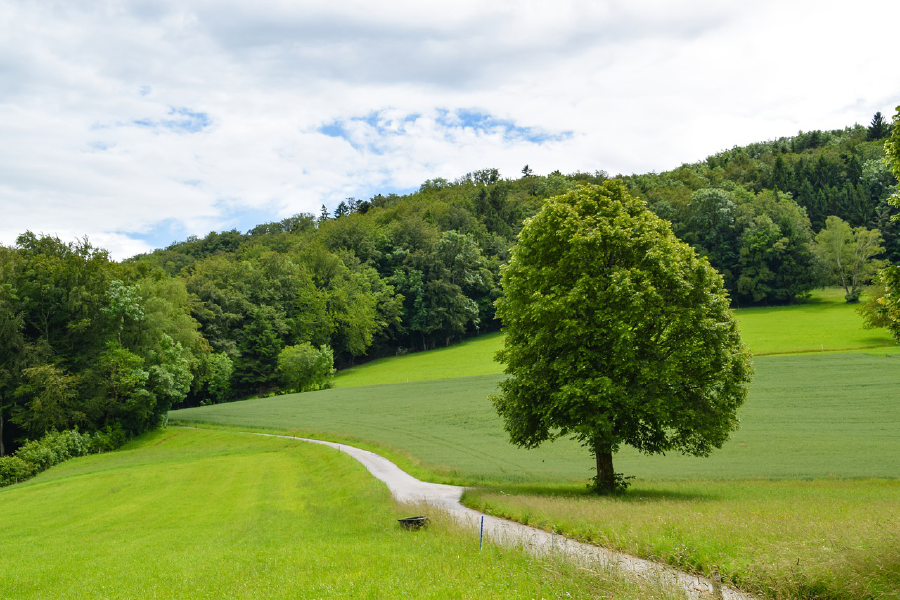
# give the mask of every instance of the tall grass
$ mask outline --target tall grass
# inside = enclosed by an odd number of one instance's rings
[[[168,429],[148,435],[119,452],[76,459],[53,468],[29,482],[0,490],[0,512],[3,516],[3,533],[0,537],[0,598],[208,598],[241,597],[308,598],[328,597],[503,598],[540,597],[664,597],[665,590],[652,587],[640,589],[609,573],[591,573],[551,559],[535,559],[518,550],[489,546],[479,553],[477,536],[433,514],[432,525],[419,533],[401,530],[395,520],[411,509],[393,503],[386,488],[350,457],[330,449],[294,441],[219,432]]]
[[[560,486],[511,486],[467,491],[464,503],[480,510],[651,559],[659,560],[709,576],[715,568],[732,584],[771,597],[860,598],[896,596],[900,589],[900,481],[869,480],[757,481],[734,482],[696,481],[678,482],[639,482],[623,496],[602,498],[588,495],[583,488]]]

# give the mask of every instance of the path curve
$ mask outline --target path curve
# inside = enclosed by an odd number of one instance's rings
[[[465,487],[424,482],[413,477],[385,458],[372,452],[344,444],[300,437],[273,434],[255,433],[262,436],[288,438],[332,447],[355,458],[375,477],[385,483],[394,497],[400,502],[425,503],[446,511],[459,522],[477,528],[484,517],[484,537],[496,543],[520,546],[537,555],[557,553],[585,566],[617,569],[633,579],[671,584],[683,589],[691,599],[724,598],[730,600],[753,600],[753,596],[723,586],[720,593],[712,581],[657,563],[568,538],[529,526],[484,514],[464,506],[459,502]]]

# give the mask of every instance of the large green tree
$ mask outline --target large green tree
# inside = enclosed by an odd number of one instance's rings
[[[497,354],[509,377],[500,384],[500,394],[491,398],[513,443],[530,449],[560,436],[572,436],[588,448],[596,460],[595,490],[606,493],[620,487],[621,479],[613,470],[613,454],[625,443],[647,454],[677,450],[694,455],[704,455],[721,446],[738,425],[737,410],[746,398],[751,372],[749,352],[742,344],[720,275],[688,246],[674,236],[668,223],[651,213],[643,202],[631,197],[617,181],[596,186],[586,186],[550,200],[536,216],[526,222],[502,278],[504,295],[496,304],[506,332],[505,347]]]

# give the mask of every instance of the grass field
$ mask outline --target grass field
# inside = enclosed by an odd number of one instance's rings
[[[503,336],[499,333],[491,333],[467,340],[452,346],[429,351],[376,360],[361,366],[340,371],[335,380],[335,387],[353,387],[353,386],[441,379],[494,374],[502,372],[502,367],[493,360],[494,355],[502,346]]]
[[[625,448],[615,456],[617,470],[646,479],[710,478],[714,479],[852,477],[900,477],[900,404],[897,400],[900,383],[900,355],[826,354],[762,357],[755,361],[756,377],[748,400],[740,412],[742,427],[724,447],[705,459],[675,455],[647,457]],[[386,454],[416,475],[450,483],[473,484],[511,482],[584,482],[592,475],[593,463],[585,450],[570,440],[560,440],[531,451],[511,446],[487,396],[494,391],[500,375],[484,376],[445,380],[357,387],[261,399],[170,412],[171,421],[281,430],[360,444]]]
[[[488,546],[479,553],[477,534],[456,528],[439,514],[432,514],[432,526],[416,533],[401,530],[394,519],[422,509],[399,506],[390,499],[387,489],[352,458],[330,449],[298,442],[233,433],[168,428],[146,435],[119,452],[70,460],[28,482],[0,490],[3,533],[0,537],[0,598],[209,598],[242,597],[306,598],[329,597],[378,598],[594,597],[601,596],[631,597],[662,596],[661,589],[636,589],[608,574],[588,572],[551,559],[536,560],[516,550]]]
[[[817,290],[807,302],[789,306],[739,309],[735,311],[742,337],[755,356],[778,354],[872,350],[883,352],[896,352],[900,349],[895,341],[885,329],[864,330],[862,317],[855,311],[858,305],[848,304],[844,301],[844,290],[839,288],[829,288],[822,290]]]
[[[735,311],[743,339],[755,356],[782,354],[855,351],[870,353],[887,354],[900,352],[900,347],[884,329],[864,330],[862,317],[856,313],[856,305],[846,304],[840,287],[815,291],[808,302],[791,306],[739,309]],[[429,380],[502,373],[503,365],[493,361],[493,357],[502,346],[503,336],[499,333],[493,333],[468,340],[460,344],[446,348],[377,360],[360,366],[340,371],[335,379],[335,387],[341,387]]]

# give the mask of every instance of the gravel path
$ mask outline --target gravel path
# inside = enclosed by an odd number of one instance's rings
[[[532,527],[486,515],[464,506],[460,502],[464,487],[423,482],[406,473],[389,460],[371,452],[343,444],[304,438],[266,434],[255,434],[276,437],[284,437],[329,446],[348,454],[363,464],[371,474],[386,484],[394,497],[400,502],[425,503],[446,511],[458,521],[477,528],[484,518],[484,537],[497,543],[522,546],[535,554],[559,553],[583,565],[604,568],[616,568],[633,579],[664,583],[683,589],[689,598],[704,599],[712,598],[739,599],[752,599],[753,597],[738,591],[718,586],[707,579],[686,573],[664,565],[577,541]]]

